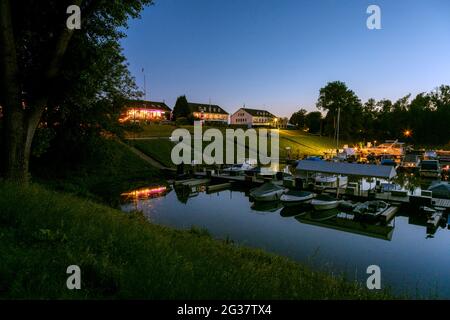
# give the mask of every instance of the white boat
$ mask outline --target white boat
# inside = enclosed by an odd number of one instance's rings
[[[256,166],[256,162],[251,160],[252,159],[247,159],[241,164],[235,164],[228,168],[223,169],[223,172],[230,173],[243,173],[246,171],[248,171],[254,169]]]
[[[369,201],[362,203],[360,203],[354,208],[353,213],[357,216],[361,217],[362,218],[366,218],[371,220],[375,220],[391,206],[386,202],[377,200],[372,200],[374,201]]]
[[[337,199],[330,196],[324,195],[320,195],[312,199],[311,203],[315,210],[327,210],[337,208],[341,201]]]
[[[306,203],[310,203],[311,201],[315,196],[315,194],[311,192],[305,191],[297,191],[293,190],[288,192],[280,197],[281,202],[286,206],[291,206]]]
[[[344,187],[347,185],[348,179],[346,176],[342,176],[328,175],[319,174],[314,178],[315,182],[314,187],[318,190],[337,188],[339,183],[339,187]]]
[[[250,191],[250,196],[256,201],[276,201],[280,199],[282,195],[288,191],[289,190],[282,187],[281,187],[270,182],[266,183],[265,183],[261,186]]]

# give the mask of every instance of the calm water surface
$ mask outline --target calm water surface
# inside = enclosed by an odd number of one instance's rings
[[[181,229],[189,229],[193,226],[207,229],[213,237],[222,239],[229,238],[242,245],[260,248],[289,257],[321,270],[346,273],[347,277],[365,282],[367,278],[366,270],[368,266],[374,264],[380,266],[382,274],[382,286],[391,286],[397,294],[407,292],[413,296],[417,296],[450,298],[450,231],[445,223],[436,230],[427,230],[426,221],[415,218],[406,211],[401,211],[387,227],[374,228],[370,225],[344,220],[344,215],[322,222],[314,221],[313,215],[307,214],[300,218],[291,216],[304,209],[283,209],[279,203],[255,205],[249,201],[247,190],[226,190],[209,194],[204,191],[204,187],[197,187],[194,193],[171,190],[158,197],[130,200],[122,205],[123,211],[141,210],[154,223]]]

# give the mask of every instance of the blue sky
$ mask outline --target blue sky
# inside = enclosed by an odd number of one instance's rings
[[[219,104],[231,113],[244,104],[250,108],[266,108],[280,116],[288,116],[301,107],[314,111],[320,88],[330,81],[343,80],[364,101],[372,97],[376,99],[387,98],[395,100],[409,93],[415,94],[432,90],[440,84],[450,84],[450,1],[446,0],[308,0],[155,0],[156,4],[145,9],[140,20],[131,21],[122,44],[132,72],[139,86],[143,85],[142,67],[146,72],[148,100],[164,101],[172,108],[179,95],[186,94],[188,101]],[[366,28],[367,8],[371,3],[381,7],[382,30],[370,30]]]

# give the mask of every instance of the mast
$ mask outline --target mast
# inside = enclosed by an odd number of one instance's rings
[[[340,123],[340,108],[338,108],[337,124],[336,141],[336,151],[338,155],[339,145],[339,139]]]

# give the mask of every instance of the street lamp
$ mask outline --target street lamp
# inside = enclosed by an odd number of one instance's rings
[[[406,129],[403,133],[405,137],[410,137],[412,135],[412,131],[408,129]]]

